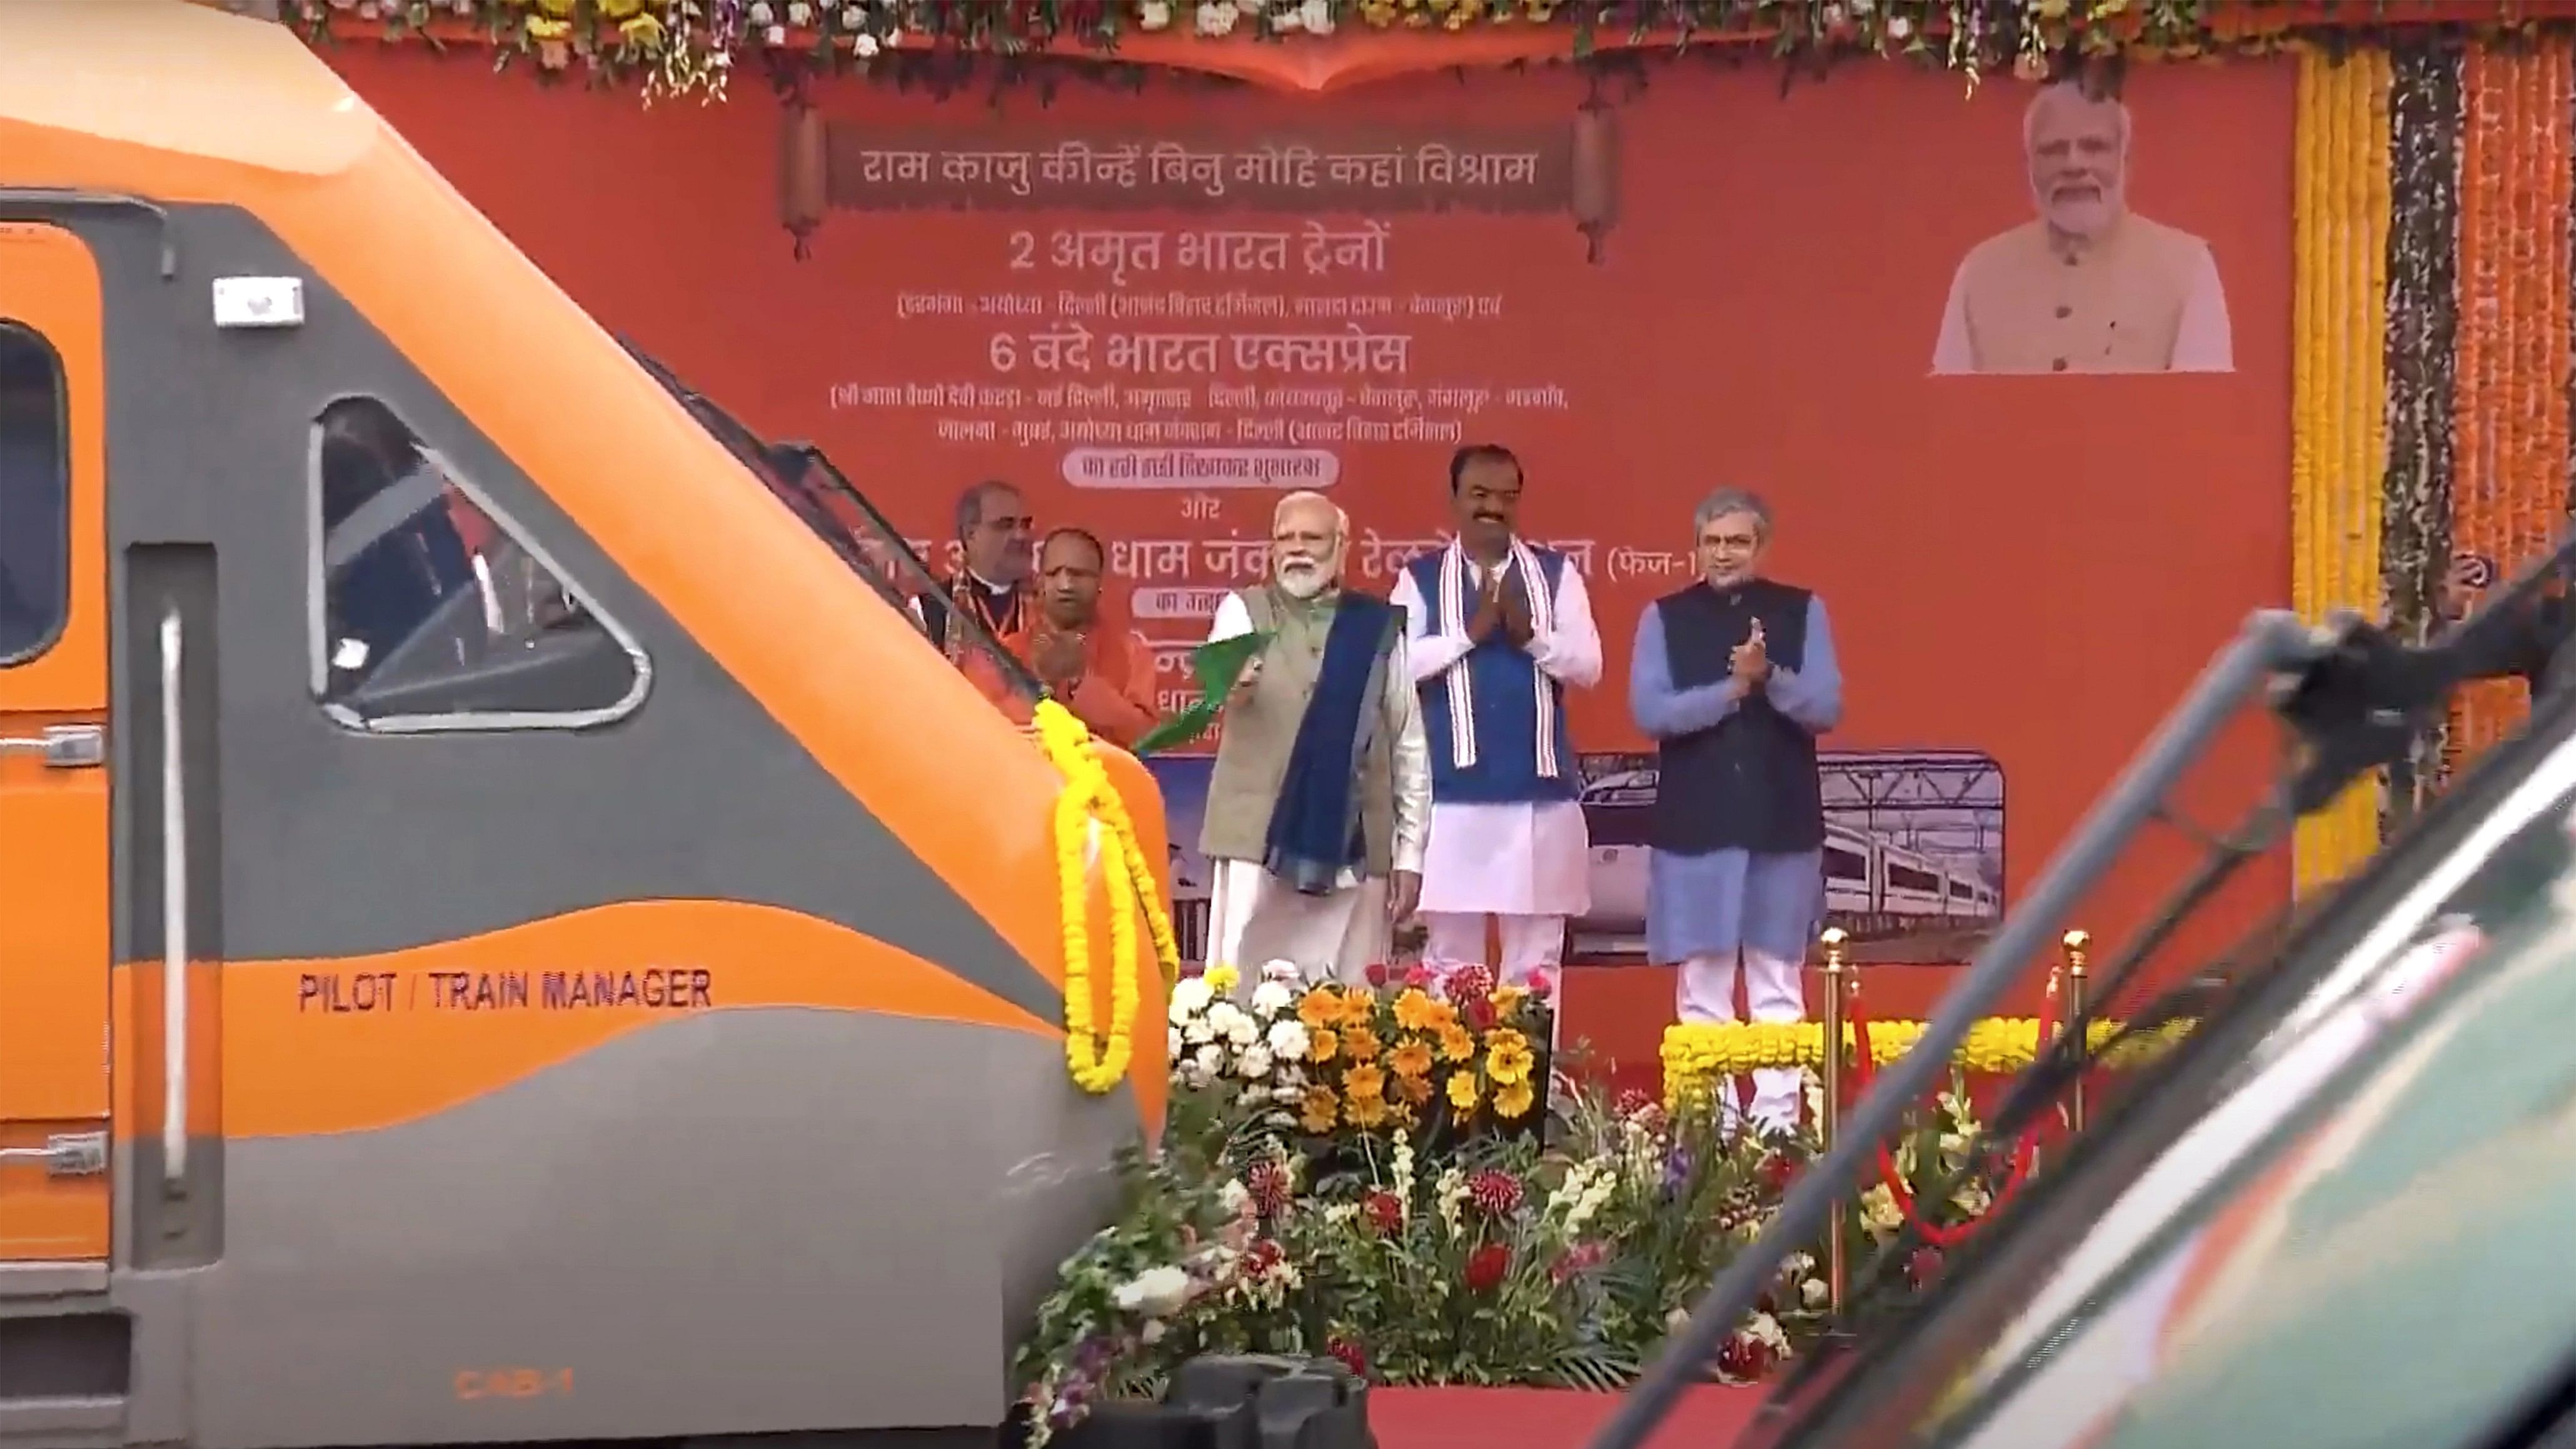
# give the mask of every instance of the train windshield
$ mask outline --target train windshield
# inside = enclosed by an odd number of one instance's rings
[[[938,597],[943,587],[905,538],[820,448],[810,443],[765,441],[718,404],[685,384],[667,367],[623,337],[620,344],[697,421],[889,605],[919,620],[921,599]],[[1012,694],[1025,703],[1036,701],[1043,686],[967,609],[946,611],[947,627],[970,655],[980,655]]]
[[[2214,1141],[2209,1186],[2174,1205],[2114,1263],[2084,1272],[2090,1239],[1971,1379],[1933,1442],[1975,1449],[2151,1449],[2293,1442],[2317,1446],[2486,1444],[2548,1394],[2562,1419],[2576,1328],[2576,1268],[2559,1249],[2576,1215],[2576,1057],[2562,1048],[2576,1017],[2576,753],[2571,744],[2547,767],[2555,796],[2441,898],[2406,944],[2261,1067],[2183,1146],[2234,1116],[2273,1122],[2241,1148]],[[2107,1218],[2094,1236],[2124,1237]]]
[[[1863,1292],[1853,1320],[1874,1326],[1853,1354],[1822,1354],[1783,1390],[1762,1444],[1817,1449],[1896,1443],[2086,1449],[2113,1444],[2423,1443],[2411,1433],[2326,1440],[2284,1429],[2222,1434],[2194,1407],[2218,1382],[2283,1391],[2274,1405],[2334,1398],[2299,1376],[2347,1351],[2316,1347],[2363,1303],[2319,1263],[2426,1282],[2399,1253],[2438,1257],[2431,1236],[2386,1220],[2388,1250],[2360,1248],[2364,1232],[2333,1254],[2292,1251],[2307,1187],[2356,1174],[2390,1196],[2394,1216],[2453,1171],[2439,1152],[2397,1165],[2351,1166],[2370,1158],[2343,1123],[2414,1114],[2365,1097],[2478,1076],[2478,1068],[2397,1072],[2388,1065],[2432,1033],[2446,1002],[2543,961],[2552,975],[2529,992],[2576,994],[2576,701],[2544,708],[2529,731],[2501,744],[2361,872],[2285,927],[2266,930],[2129,1019],[2197,1022],[2162,1061],[2124,1073],[2135,1081],[1989,1228],[1968,1238],[1924,1293]],[[2458,1316],[2430,1299],[2409,1310],[2410,1333],[2437,1312],[2454,1335]],[[2450,1144],[2459,1163],[2484,1159],[2489,1146],[2465,1131]],[[2555,1138],[2568,1154],[2547,1169],[2576,1176],[2576,1138]],[[2150,1401],[2162,1429],[2127,1431]],[[2576,1348],[2576,1314],[2571,1317],[2553,1352]],[[2255,1239],[2228,1236],[2260,1223]]]

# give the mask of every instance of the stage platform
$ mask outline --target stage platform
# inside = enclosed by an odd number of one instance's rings
[[[1370,1419],[1379,1449],[1581,1449],[1621,1402],[1618,1395],[1565,1390],[1510,1388],[1381,1388],[1370,1391]],[[1650,1441],[1648,1449],[1724,1449],[1755,1416],[1766,1391],[1760,1387],[1711,1386],[1692,1388]]]

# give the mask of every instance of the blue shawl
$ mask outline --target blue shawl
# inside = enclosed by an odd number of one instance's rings
[[[1396,624],[1396,612],[1390,603],[1369,595],[1345,591],[1339,597],[1320,660],[1318,676],[1296,734],[1269,825],[1264,866],[1269,873],[1303,894],[1327,894],[1337,888],[1340,872],[1360,866],[1366,853],[1358,803],[1363,761],[1380,720],[1377,704],[1385,686],[1386,645]]]

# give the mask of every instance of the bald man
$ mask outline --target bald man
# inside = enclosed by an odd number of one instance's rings
[[[1361,981],[1368,965],[1386,961],[1390,925],[1414,913],[1431,804],[1428,749],[1404,649],[1404,620],[1386,600],[1342,586],[1350,533],[1342,511],[1319,493],[1294,493],[1273,510],[1270,580],[1229,594],[1216,612],[1210,642],[1260,632],[1269,636],[1225,702],[1219,747],[1204,806],[1201,849],[1213,869],[1208,965],[1232,965],[1248,976],[1274,960],[1293,961],[1307,980]]]
[[[2126,206],[2132,120],[2117,99],[2088,97],[2076,84],[2043,87],[2024,115],[2024,151],[2036,219],[1984,241],[1968,254],[1953,279],[1933,359],[1934,374],[2232,372],[2232,333],[2222,284],[2211,250],[2203,240],[2137,215]]]

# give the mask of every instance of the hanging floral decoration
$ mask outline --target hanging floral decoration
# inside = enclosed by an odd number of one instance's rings
[[[2382,505],[2387,443],[2385,359],[2390,146],[2388,56],[2366,50],[2341,56],[2313,50],[2300,55],[2295,129],[2292,472],[2293,604],[2301,616],[2314,620],[2340,610],[2375,616],[2382,591]],[[2360,782],[2325,811],[2300,821],[2294,853],[2297,885],[2303,890],[2338,879],[2369,856],[2379,844],[2379,801],[2375,786]]]
[[[2541,553],[2559,534],[2567,516],[2569,315],[2570,49],[2562,38],[2526,47],[2472,49],[2463,58],[2463,124],[2459,154],[2458,324],[2451,423],[2455,462],[2450,518],[2454,552],[2510,572]],[[2521,724],[2526,692],[2512,681],[2490,681],[2464,689],[2452,706],[2445,765],[2454,770]]]
[[[642,78],[650,95],[686,91],[721,96],[730,72],[744,61],[794,57],[862,66],[892,51],[952,48],[1014,56],[1056,47],[1108,53],[1125,37],[1167,33],[1211,39],[1293,40],[1351,29],[1458,33],[1479,28],[1549,26],[1567,34],[1569,55],[1583,55],[1604,38],[1733,39],[1781,56],[1868,53],[1907,57],[1976,75],[2006,71],[2035,78],[2067,55],[2136,52],[2182,57],[2270,51],[2301,32],[2286,8],[2256,0],[288,0],[288,12],[316,38],[366,35],[493,44],[504,57],[526,54],[546,70],[584,69],[609,78]],[[2312,33],[2347,36],[2392,21],[2394,6],[2358,5],[2296,12]]]
[[[2386,616],[2400,637],[2419,643],[2429,639],[2437,626],[2440,587],[2453,555],[2451,517],[2455,452],[2450,424],[2455,384],[2455,345],[2460,323],[2457,284],[2462,47],[2455,38],[2435,33],[2407,39],[2390,48],[2390,193],[2384,340],[2387,452],[2382,489],[2382,569]],[[2448,728],[2438,724],[2392,778],[2383,812],[2385,827],[2412,813],[2441,778]]]

